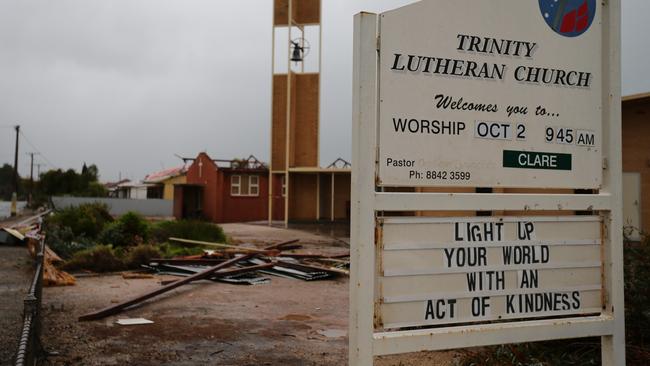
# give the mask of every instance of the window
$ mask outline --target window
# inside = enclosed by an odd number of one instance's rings
[[[237,196],[241,195],[241,176],[237,175],[233,175],[232,177],[231,175],[231,196]]]
[[[246,197],[254,197],[259,196],[259,175],[232,175],[231,178],[231,196]]]
[[[258,196],[259,194],[259,177],[256,175],[250,175],[249,178],[248,195],[251,196]]]
[[[286,195],[286,175],[283,175],[281,178],[282,196],[283,197],[287,196]]]

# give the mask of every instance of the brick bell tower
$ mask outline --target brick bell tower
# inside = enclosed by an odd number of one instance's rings
[[[285,227],[290,219],[300,219],[300,210],[308,210],[305,205],[317,205],[310,210],[319,210],[317,202],[306,202],[305,198],[318,196],[319,175],[305,173],[319,169],[319,125],[320,103],[321,47],[322,32],[321,27],[321,0],[274,0],[272,60],[272,107],[271,130],[271,154],[269,174],[269,223],[274,220],[284,220]]]

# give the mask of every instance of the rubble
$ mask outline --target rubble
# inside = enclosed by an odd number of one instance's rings
[[[268,283],[270,279],[262,274],[306,281],[323,280],[349,274],[349,258],[349,252],[331,256],[315,253],[298,253],[288,252],[287,248],[300,249],[296,239],[268,245],[261,249],[253,247],[204,242],[177,238],[172,238],[168,240],[195,245],[206,245],[217,249],[204,251],[203,255],[182,257],[169,259],[155,258],[143,267],[154,273],[181,277],[181,279],[161,282],[163,287],[113,306],[78,317],[79,321],[98,320],[118,313],[125,309],[178,287],[195,281],[206,280],[223,283],[253,285]]]
[[[37,257],[37,250],[39,243],[45,235],[41,231],[42,217],[52,212],[47,210],[8,227],[0,228],[0,244],[19,245],[25,245],[33,258]],[[53,250],[46,245],[44,250],[43,271],[43,286],[67,286],[75,284],[75,278],[68,273],[60,270],[56,268],[55,264],[63,261]]]

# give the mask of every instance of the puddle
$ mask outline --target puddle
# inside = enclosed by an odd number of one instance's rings
[[[305,321],[313,319],[311,317],[307,315],[297,314],[290,314],[278,319],[281,320],[286,320],[301,321]]]

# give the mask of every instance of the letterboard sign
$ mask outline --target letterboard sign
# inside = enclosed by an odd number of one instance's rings
[[[519,319],[597,313],[601,312],[601,248],[601,218],[596,216],[540,217],[388,218],[381,219],[381,275],[379,279],[381,291],[380,319],[384,328],[400,328],[414,326],[467,323],[494,320]]]

